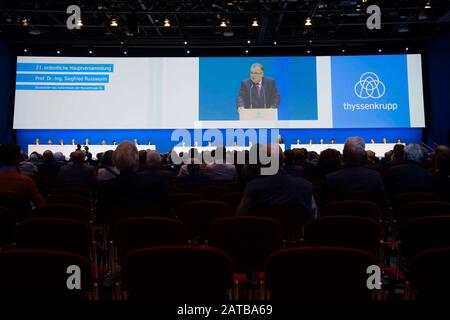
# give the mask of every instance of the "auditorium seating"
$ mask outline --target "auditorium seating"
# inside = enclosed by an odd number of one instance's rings
[[[29,217],[31,212],[31,206],[30,201],[23,196],[17,193],[11,192],[0,192],[0,206],[10,209],[14,213],[16,217],[16,221],[19,222]]]
[[[37,175],[34,179],[46,197],[46,204],[32,209],[29,200],[12,193],[0,193],[0,262],[6,261],[0,270],[10,270],[17,261],[31,262],[41,258],[45,261],[79,260],[82,267],[88,269],[85,290],[76,295],[62,294],[63,298],[92,299],[100,293],[103,299],[179,298],[258,299],[376,299],[383,295],[390,298],[410,299],[449,298],[443,284],[450,283],[449,261],[450,235],[450,203],[441,200],[436,194],[421,192],[402,194],[392,199],[392,211],[381,210],[380,202],[371,195],[362,194],[350,199],[339,198],[322,206],[316,218],[305,207],[282,204],[251,207],[247,216],[235,216],[243,197],[246,183],[239,181],[214,181],[183,185],[176,178],[167,191],[167,207],[138,203],[108,208],[105,219],[98,221],[96,189],[76,183],[57,185],[55,178]],[[379,266],[388,285],[377,293],[367,290],[366,283],[368,276],[366,269],[370,264]],[[52,283],[42,297],[53,297],[61,288]],[[404,285],[407,289],[404,296],[393,289]],[[19,267],[12,275],[16,278],[24,269]],[[37,290],[28,292],[30,297],[38,296]],[[315,196],[320,194],[320,186],[317,182]],[[0,287],[1,296],[5,296],[7,292]],[[12,289],[12,297],[19,292]]]
[[[92,275],[91,270],[91,264],[89,260],[82,256],[68,252],[45,250],[21,250],[16,250],[0,251],[0,298],[4,302],[9,301],[40,301],[48,303],[54,303],[55,301],[96,299],[98,297]],[[80,282],[80,290],[69,290],[67,286],[68,277],[75,272],[67,268],[70,266],[76,266],[79,268]],[[74,283],[70,281],[71,286]]]
[[[410,289],[412,290],[410,299],[416,299],[432,301],[448,302],[450,299],[450,292],[448,289],[450,285],[450,247],[427,250],[420,253],[411,261],[410,284]]]
[[[368,266],[377,264],[376,257],[365,251],[356,249],[329,247],[306,247],[298,249],[289,249],[275,253],[268,258],[266,266],[266,288],[269,299],[331,300],[368,300],[373,299],[373,291],[368,289],[366,285],[367,275],[366,271]]]
[[[59,218],[70,219],[84,222],[89,223],[92,221],[93,217],[90,211],[87,209],[85,207],[73,204],[48,204],[35,208],[32,212],[32,218]]]
[[[130,252],[122,261],[122,277],[121,288],[125,291],[119,296],[126,299],[168,299],[185,301],[195,299],[201,299],[201,301],[223,301],[230,298],[233,286],[232,267],[232,260],[228,255],[218,249],[181,246],[171,246],[140,249]]]
[[[276,205],[262,207],[254,208],[250,209],[250,215],[271,218],[280,222],[283,227],[284,233],[284,238],[294,243],[299,241],[301,236],[303,227],[306,222],[311,219],[305,207],[300,206]]]
[[[331,216],[317,219],[309,222],[304,226],[303,241],[302,245],[307,247],[310,246],[329,246],[361,249],[369,252],[375,256],[381,256],[381,244],[383,240],[383,235],[381,225],[376,221],[369,218],[350,216]]]
[[[321,209],[320,214],[321,217],[336,216],[340,216],[345,215],[349,216],[366,217],[372,219],[376,221],[380,221],[382,216],[381,211],[377,205],[372,202],[359,200],[344,200],[340,201],[332,202],[326,205]]]
[[[7,208],[0,207],[0,250],[3,248],[8,248],[12,246],[14,237],[16,221],[16,217],[13,211]]]
[[[129,252],[135,249],[165,245],[188,245],[189,235],[189,231],[186,225],[180,221],[173,219],[158,217],[131,217],[117,221],[112,227],[109,235],[111,264],[116,262],[120,263],[125,255]]]
[[[217,219],[234,216],[235,214],[232,207],[225,203],[217,201],[200,200],[198,201],[194,201],[188,202],[176,208],[174,211],[175,216],[189,227],[191,239],[196,243],[202,243],[206,238],[209,226],[211,222]]]

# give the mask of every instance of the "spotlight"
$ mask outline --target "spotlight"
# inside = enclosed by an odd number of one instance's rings
[[[409,47],[406,47],[405,50],[408,51],[409,51]]]
[[[342,49],[342,53],[345,53],[347,51],[344,49]]]
[[[187,50],[186,53],[189,54],[190,54],[190,50]]]
[[[126,55],[127,55],[127,51],[123,51],[123,54]]]
[[[431,9],[432,8],[431,3],[431,1],[427,1],[424,7],[426,9]]]
[[[58,55],[62,53],[60,52],[62,51],[58,50],[56,52]]]
[[[245,53],[248,54],[249,52],[249,50],[245,50]]]
[[[83,27],[83,22],[81,18],[77,20],[76,25],[78,27]]]
[[[164,21],[164,27],[170,27],[171,26],[170,23],[169,19],[167,17]]]
[[[381,53],[382,51],[382,49],[378,49],[378,52]]]
[[[312,52],[309,50],[307,50],[307,53],[310,54]]]
[[[186,41],[184,41],[184,45],[187,45],[189,43]]]
[[[29,50],[25,48],[23,51],[25,53],[29,52],[27,51]]]
[[[110,22],[110,26],[113,27],[118,27],[118,23],[117,19],[113,18],[112,18]]]
[[[255,18],[252,23],[251,26],[254,27],[259,27],[259,24],[256,18]]]
[[[227,24],[225,20],[222,20],[220,24],[220,27],[227,27]]]
[[[29,22],[27,18],[22,18],[21,20],[21,24],[23,27],[27,27],[29,26]]]
[[[312,22],[310,17],[309,17],[307,18],[306,18],[305,22],[305,26],[312,26]]]
[[[93,51],[91,50],[89,50],[89,54],[93,54]]]
[[[274,41],[273,44],[274,45],[276,46],[277,45],[277,41]]]
[[[247,43],[250,44],[251,44],[251,40],[247,40]]]

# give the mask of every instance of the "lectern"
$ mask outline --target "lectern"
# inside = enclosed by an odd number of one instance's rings
[[[243,108],[245,109],[240,109],[239,114],[239,119],[242,120],[255,120],[270,121],[274,121],[278,120],[278,109],[271,109],[261,108],[247,109]]]

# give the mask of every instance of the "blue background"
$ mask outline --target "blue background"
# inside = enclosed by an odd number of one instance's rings
[[[247,58],[200,58],[199,65],[199,120],[239,120],[236,108],[236,98],[240,88],[240,81],[250,78],[250,66],[254,63],[261,63],[264,67],[264,75],[275,80],[278,91],[281,97],[278,116],[278,120],[316,120],[318,116],[317,103],[316,57],[251,57]]]
[[[332,82],[333,128],[365,128],[410,127],[410,121],[408,87],[407,59],[406,55],[384,55],[380,56],[335,56],[331,58]],[[359,81],[361,76],[367,72],[372,72],[378,75],[380,81],[384,83],[386,90],[384,96],[378,99],[371,98],[363,99],[357,97],[354,91],[355,84]],[[398,107],[396,111],[378,110],[356,110],[353,112],[343,109],[344,101],[352,104],[373,103],[397,103]]]
[[[59,144],[60,139],[63,139],[66,144],[70,144],[72,139],[76,139],[76,141],[83,144],[86,138],[89,138],[91,144],[100,144],[104,138],[110,145],[114,139],[119,143],[125,140],[131,140],[138,139],[138,143],[147,144],[149,140],[154,144],[160,153],[168,152],[178,143],[170,141],[173,130],[167,129],[139,130],[31,130],[23,130],[17,130],[17,141],[24,151],[27,152],[27,145],[35,143],[36,138],[40,138],[41,144],[46,144],[50,138],[54,144]],[[279,132],[285,140],[286,147],[290,149],[290,145],[296,143],[296,139],[300,139],[302,143],[308,143],[309,139],[312,139],[314,143],[319,143],[320,138],[327,142],[334,138],[337,143],[343,143],[347,137],[356,135],[364,138],[368,145],[371,138],[380,143],[384,137],[391,143],[395,143],[399,137],[404,142],[413,142],[420,143],[422,140],[422,129],[412,128],[403,128],[401,129],[391,128],[382,130],[378,129],[280,129]],[[193,138],[193,129],[189,129]],[[225,135],[226,130],[221,130],[222,134]],[[207,142],[202,144],[206,146]]]

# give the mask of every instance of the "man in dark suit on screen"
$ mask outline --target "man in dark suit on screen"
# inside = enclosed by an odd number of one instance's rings
[[[276,87],[275,80],[264,76],[264,66],[258,63],[251,64],[250,73],[250,79],[242,80],[240,85],[240,89],[236,100],[238,111],[242,108],[250,109],[259,108],[263,108],[270,109],[268,108],[278,109],[280,102],[280,96]]]

